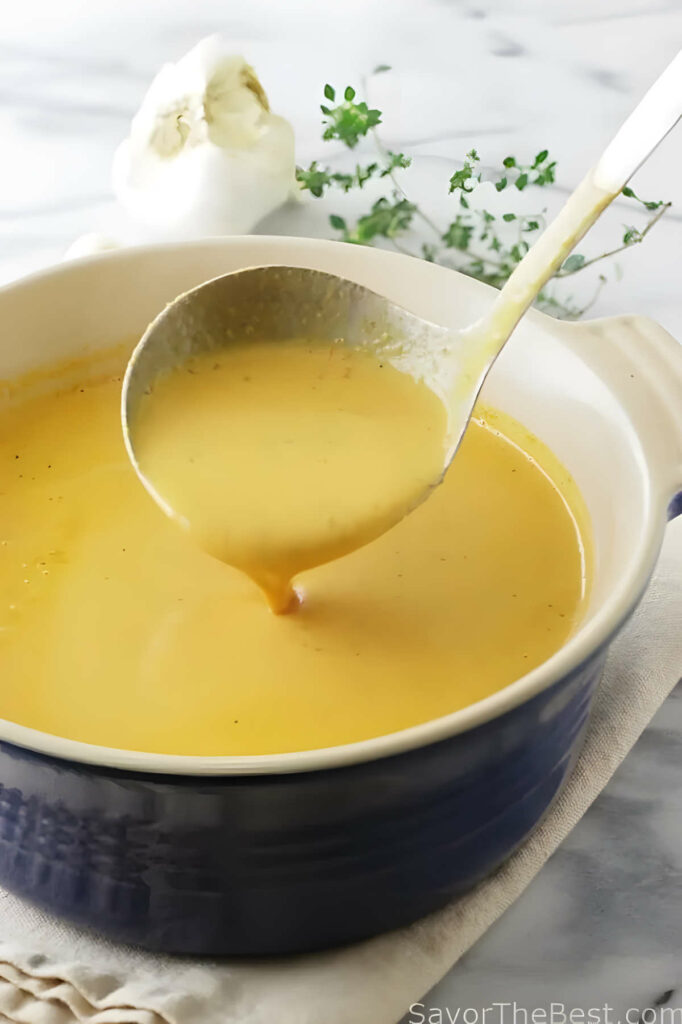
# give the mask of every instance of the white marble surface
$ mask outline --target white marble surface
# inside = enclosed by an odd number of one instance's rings
[[[202,36],[220,30],[257,68],[275,109],[295,124],[299,162],[331,152],[320,143],[317,106],[324,81],[359,84],[378,63],[389,63],[395,71],[370,81],[371,98],[385,109],[384,140],[419,157],[411,189],[441,219],[449,208],[444,185],[449,167],[473,144],[490,163],[512,151],[528,155],[547,145],[560,163],[559,185],[570,188],[648,83],[676,51],[682,37],[681,0],[300,0],[8,0],[2,4],[0,43],[0,284],[54,262],[77,235],[90,230],[116,231],[120,221],[108,184],[111,155],[158,64],[178,57]],[[682,793],[678,770],[682,748],[682,694],[670,698],[604,794],[522,898],[424,1001],[432,1009],[483,1008],[497,1001],[514,1001],[527,1010],[557,1002],[584,1009],[610,1003],[613,1023],[630,1007],[647,1007],[673,988],[670,1005],[682,1006]],[[677,206],[645,244],[622,257],[623,278],[604,291],[594,313],[634,311],[651,315],[682,337],[680,290],[682,128],[664,143],[636,181],[639,191],[652,198],[670,198]],[[327,234],[327,207],[313,203],[277,214],[264,228],[295,233]],[[585,252],[617,233],[623,219],[636,220],[620,205]],[[550,208],[560,200],[560,187],[549,199]]]

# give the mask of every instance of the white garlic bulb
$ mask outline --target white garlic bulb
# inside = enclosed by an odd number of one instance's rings
[[[165,64],[154,79],[132,123],[129,136],[119,147],[114,157],[113,180],[115,194],[134,224],[142,228],[146,236],[188,238],[206,235],[246,233],[290,196],[295,188],[294,134],[289,121],[270,112],[267,97],[255,73],[242,57],[229,55],[225,42],[215,36],[204,39],[175,64]]]

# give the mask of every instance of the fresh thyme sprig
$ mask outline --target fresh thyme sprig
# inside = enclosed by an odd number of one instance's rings
[[[350,224],[338,214],[330,215],[330,223],[344,241],[359,244],[372,244],[383,239],[399,251],[455,267],[463,273],[500,288],[529,249],[534,235],[545,227],[545,209],[529,214],[512,208],[507,212],[497,215],[473,203],[474,194],[484,182],[491,182],[498,193],[507,192],[513,208],[513,197],[527,188],[542,188],[555,182],[557,163],[544,148],[528,164],[511,155],[503,160],[501,170],[487,176],[476,149],[469,150],[461,166],[449,178],[449,193],[457,198],[458,212],[446,227],[439,226],[406,193],[397,172],[410,167],[410,157],[385,148],[377,131],[383,113],[356,99],[356,90],[347,85],[340,103],[332,86],[324,86],[323,139],[338,141],[353,150],[361,139],[371,135],[376,146],[376,158],[367,164],[357,163],[353,172],[336,172],[313,161],[307,168],[297,168],[297,178],[301,186],[317,198],[336,188],[345,193],[364,187],[368,181],[386,179],[391,186],[389,194],[375,200],[369,211]],[[643,200],[628,186],[621,193],[652,215],[642,229],[626,224],[620,244],[590,259],[577,252],[569,256],[555,275],[555,279],[567,278],[642,241],[672,204],[668,202]],[[585,312],[568,297],[562,299],[545,288],[536,304],[557,317],[576,318]],[[411,232],[418,219],[433,236],[416,250]],[[597,294],[608,279],[600,273]],[[389,70],[384,65],[376,70]]]
[[[381,112],[376,109],[370,109],[365,102],[355,103],[355,89],[348,85],[344,91],[344,101],[333,108],[323,103],[320,108],[325,117],[323,121],[324,129],[323,140],[338,139],[350,148],[354,148],[360,138],[365,136],[369,130],[379,124],[381,120]],[[328,84],[324,86],[324,98],[333,103],[336,97],[334,88]]]

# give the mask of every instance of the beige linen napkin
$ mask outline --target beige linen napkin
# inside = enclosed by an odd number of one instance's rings
[[[521,893],[599,793],[682,674],[682,519],[670,524],[655,578],[638,612],[613,647],[596,699],[584,747],[574,772],[554,808],[530,839],[500,870],[466,896],[408,928],[342,950],[284,960],[264,962],[212,962],[154,956],[87,935],[0,891],[0,1024],[71,1024],[74,1020],[91,1024],[351,1024],[392,1024],[437,981]]]

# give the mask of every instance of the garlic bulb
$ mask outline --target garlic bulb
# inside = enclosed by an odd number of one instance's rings
[[[248,233],[264,217],[283,203],[295,189],[294,135],[289,121],[270,112],[267,97],[254,71],[242,57],[229,55],[224,42],[217,36],[204,39],[175,64],[165,64],[157,74],[131,124],[129,137],[120,145],[114,157],[113,176],[114,192],[135,226],[141,227],[144,236],[192,238],[204,235]]]

